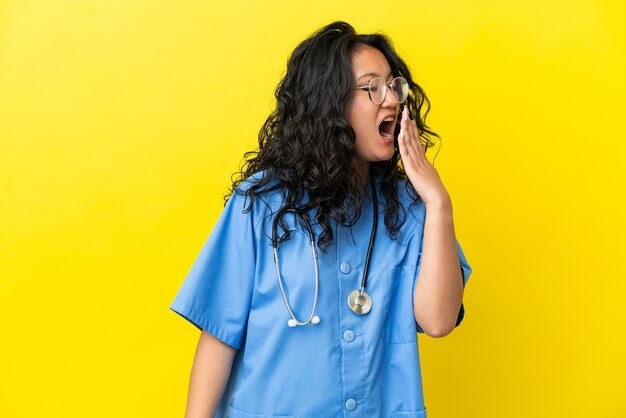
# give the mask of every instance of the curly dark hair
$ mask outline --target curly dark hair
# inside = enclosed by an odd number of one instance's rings
[[[324,251],[334,240],[330,219],[350,227],[359,219],[364,191],[363,182],[355,152],[355,133],[347,118],[347,111],[354,95],[355,82],[351,58],[362,47],[368,45],[378,49],[386,57],[394,76],[403,76],[409,83],[409,95],[406,102],[411,115],[418,115],[416,122],[423,140],[430,145],[434,144],[433,137],[440,137],[426,125],[425,120],[430,108],[430,103],[421,87],[413,81],[408,67],[395,51],[390,40],[383,34],[357,34],[352,26],[345,22],[337,21],[320,29],[297,46],[289,59],[285,76],[279,83],[275,91],[277,106],[264,123],[258,135],[259,149],[245,154],[240,171],[234,174],[232,187],[225,200],[234,192],[244,194],[249,199],[245,210],[250,210],[255,197],[278,190],[283,194],[283,203],[275,215],[282,216],[288,208],[298,208],[306,213],[314,212],[314,220],[323,229],[316,243]],[[406,179],[396,139],[392,159],[369,164],[369,173],[379,178],[380,192],[385,198],[385,226],[390,236],[396,240],[407,214],[397,198],[399,179]],[[414,205],[421,199],[407,180],[406,184]],[[397,139],[400,129],[399,117],[393,134]],[[289,234],[282,223],[284,233],[278,240],[289,239]],[[239,187],[244,180],[247,187]]]

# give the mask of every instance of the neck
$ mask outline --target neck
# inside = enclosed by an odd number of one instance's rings
[[[364,188],[367,186],[369,179],[369,162],[365,162],[357,161],[355,165],[356,165],[356,173],[359,178],[361,187]]]

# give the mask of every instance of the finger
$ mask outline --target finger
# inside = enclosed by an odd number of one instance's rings
[[[426,150],[426,145],[422,139],[419,128],[418,129],[414,121],[413,124],[415,124],[415,134],[416,138],[414,142],[413,143],[415,152],[419,155],[421,159],[425,160],[426,158],[425,154]]]
[[[414,141],[415,137],[415,133],[409,123],[410,119],[408,115],[408,109],[406,105],[402,113],[401,125],[401,129],[403,133],[403,138],[407,141],[407,145],[410,145]]]
[[[405,169],[411,171],[415,167],[415,163],[412,156],[407,143],[406,135],[404,135],[404,131],[402,129],[398,137],[398,144],[400,152],[400,156]]]
[[[412,140],[411,141],[411,145],[413,145],[413,149],[420,154],[424,151],[423,145],[421,139],[420,131],[415,120],[407,118],[406,122],[407,122],[408,129],[411,135]]]
[[[402,160],[404,165],[411,164],[409,153],[406,143],[406,137],[404,134],[404,130],[401,126],[400,134],[399,132],[398,139],[398,145],[400,153],[400,156]]]
[[[415,148],[414,150],[415,134],[411,129],[409,123],[408,108],[405,106],[402,113],[401,124],[401,130],[404,153],[404,160],[409,159],[414,163],[414,159],[417,155]],[[405,160],[405,165],[407,162]]]
[[[404,138],[406,142],[407,150],[411,156],[416,162],[423,158],[425,158],[423,145],[421,143],[419,135],[419,131],[416,124],[415,120],[411,120],[408,116],[408,111],[406,107],[405,108],[401,122],[401,126],[403,133]]]
[[[401,127],[403,127],[408,140],[412,143],[417,140],[419,140],[419,131],[417,125],[415,121],[409,117],[408,107],[405,106],[402,116],[402,121]]]

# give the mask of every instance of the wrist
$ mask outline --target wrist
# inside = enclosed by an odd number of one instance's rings
[[[452,210],[452,205],[451,200],[447,192],[444,191],[436,196],[429,196],[427,199],[423,198],[424,203],[427,209],[426,210],[447,212]]]
[[[450,199],[430,200],[429,203],[425,204],[426,209],[425,212],[425,228],[428,229],[435,228],[442,231],[440,228],[453,231],[454,229],[454,223],[452,205]]]

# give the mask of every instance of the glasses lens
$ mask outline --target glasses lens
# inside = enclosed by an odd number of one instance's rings
[[[408,83],[406,79],[402,77],[397,77],[392,81],[391,86],[392,89],[396,95],[399,103],[403,103],[406,99],[408,95]]]
[[[370,96],[372,100],[375,104],[380,105],[384,101],[386,93],[387,87],[386,89],[385,81],[381,78],[377,77],[371,79],[369,83],[370,89]]]

